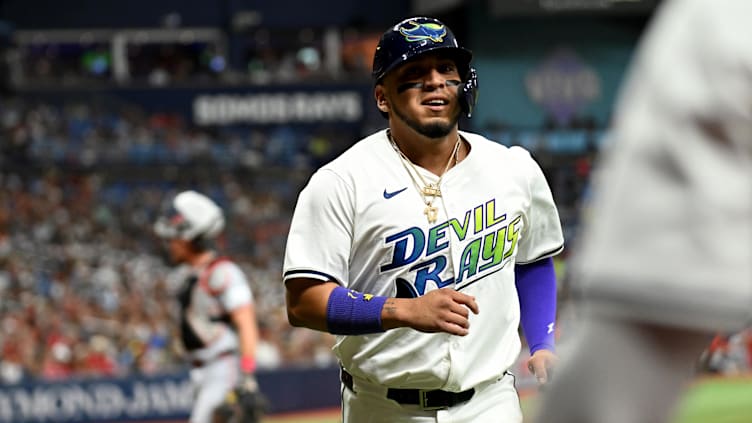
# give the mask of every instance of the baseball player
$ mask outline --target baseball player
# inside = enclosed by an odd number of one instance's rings
[[[388,118],[389,127],[363,139],[315,173],[299,196],[288,237],[284,266],[289,322],[338,335],[334,350],[341,364],[343,416],[344,422],[520,422],[522,417],[513,375],[509,371],[520,353],[520,319],[531,349],[530,367],[544,384],[548,369],[556,360],[553,338],[557,287],[551,258],[564,248],[557,208],[540,168],[523,148],[510,148],[457,128],[461,113],[471,116],[478,89],[470,51],[460,46],[449,28],[435,18],[415,17],[397,23],[382,35],[375,53],[373,71],[375,103],[381,113]]]
[[[189,265],[190,272],[179,296],[181,338],[192,366],[191,377],[196,389],[196,398],[190,418],[191,423],[210,423],[215,410],[236,387],[242,395],[258,395],[255,377],[255,352],[258,334],[252,294],[247,279],[239,267],[232,260],[217,255],[210,243],[224,229],[225,221],[221,208],[203,194],[191,190],[181,192],[169,201],[169,210],[157,220],[154,226],[155,233],[165,240],[170,257],[175,263]]]
[[[708,1],[682,0],[663,2],[641,41],[616,108],[609,147],[603,154],[595,181],[595,197],[574,260],[573,292],[580,298],[581,331],[563,358],[562,367],[547,394],[538,420],[542,423],[659,422],[667,421],[701,354],[716,332],[735,332],[752,323],[752,49],[751,2],[747,0]]]

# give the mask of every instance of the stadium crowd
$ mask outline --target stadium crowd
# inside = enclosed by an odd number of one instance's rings
[[[331,339],[323,335],[288,327],[279,270],[292,201],[302,180],[289,170],[296,154],[278,151],[274,140],[263,139],[264,152],[244,145],[243,153],[226,151],[214,156],[208,152],[216,143],[210,134],[191,131],[168,116],[93,115],[93,108],[86,105],[58,108],[48,105],[28,107],[5,102],[0,119],[4,141],[3,170],[0,174],[0,347],[0,380],[8,384],[29,377],[56,378],[92,375],[122,375],[134,372],[150,374],[175,370],[182,366],[173,323],[176,304],[172,298],[183,279],[163,258],[160,245],[150,230],[167,191],[191,186],[215,197],[228,212],[228,229],[219,242],[220,249],[237,259],[251,279],[256,297],[262,338],[258,359],[260,368],[294,365],[328,364]],[[168,164],[182,166],[172,179],[165,174]],[[277,145],[285,145],[294,135],[278,130],[281,141]],[[268,169],[284,165],[289,169],[283,173]],[[318,153],[308,151],[306,157],[315,162]],[[264,166],[264,172],[258,172],[255,166]]]
[[[219,250],[231,255],[248,274],[256,300],[261,339],[257,364],[262,370],[286,366],[325,366],[333,363],[331,335],[292,327],[287,323],[280,269],[293,202],[311,170],[346,148],[359,134],[328,127],[301,130],[291,127],[209,129],[192,127],[176,115],[147,113],[138,108],[81,102],[61,105],[4,100],[0,108],[0,134],[3,139],[0,155],[0,319],[0,383],[16,383],[32,378],[53,379],[93,376],[150,375],[185,368],[177,338],[175,294],[183,280],[181,269],[171,268],[150,229],[168,192],[189,187],[207,193],[227,211],[228,228],[218,242]],[[577,152],[556,153],[541,139],[529,146],[539,157],[559,203],[568,241],[573,240],[594,154],[593,141]],[[752,369],[752,335],[746,333],[724,350],[736,353],[712,356],[715,369],[732,356],[738,369]],[[556,264],[566,288],[566,271],[563,260]],[[506,141],[517,144],[522,138]]]

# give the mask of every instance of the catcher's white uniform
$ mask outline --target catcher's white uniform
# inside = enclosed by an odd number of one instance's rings
[[[470,315],[470,333],[463,337],[442,333],[427,334],[405,327],[382,333],[358,336],[338,336],[334,350],[344,369],[353,376],[356,394],[345,392],[344,405],[347,421],[419,421],[426,417],[456,421],[488,421],[488,416],[508,422],[521,419],[512,376],[504,376],[519,355],[521,345],[518,331],[520,312],[514,277],[514,263],[526,263],[557,254],[564,246],[559,217],[543,173],[527,151],[518,147],[508,148],[471,133],[459,132],[471,146],[470,154],[441,178],[441,196],[434,201],[440,210],[436,222],[430,225],[424,213],[425,204],[397,153],[383,130],[356,143],[352,148],[314,174],[305,189],[301,192],[291,225],[284,265],[285,280],[301,277],[333,281],[356,291],[382,296],[416,296],[437,288],[450,287],[476,297],[480,313]],[[447,410],[417,413],[386,399],[384,388],[440,389],[455,392],[476,388],[476,394],[468,404]],[[435,183],[438,177],[419,167],[423,179]],[[378,401],[378,410],[392,410],[376,416],[367,405]]]
[[[241,269],[232,261],[225,259],[219,259],[200,269],[194,269],[195,275],[188,278],[183,291],[179,298],[181,306],[181,334],[183,343],[188,352],[189,361],[192,363],[191,378],[196,390],[196,398],[190,419],[192,423],[210,422],[213,410],[223,402],[227,394],[238,382],[239,354],[238,336],[230,323],[228,312],[236,308],[250,303],[254,300],[247,280]]]

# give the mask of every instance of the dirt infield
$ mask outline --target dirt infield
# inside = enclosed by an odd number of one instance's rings
[[[337,423],[341,422],[341,412],[339,408],[332,408],[330,409],[316,410],[305,412],[291,413],[287,413],[271,416],[265,419],[264,418],[264,423]]]

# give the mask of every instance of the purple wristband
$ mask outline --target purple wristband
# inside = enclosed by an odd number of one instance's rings
[[[336,287],[329,296],[327,307],[327,325],[329,333],[341,335],[358,335],[383,332],[381,317],[382,310],[387,297],[366,294],[340,287]]]
[[[556,302],[557,298],[556,277],[552,258],[548,258],[531,263],[515,266],[516,285],[520,302],[521,322],[524,334],[528,344],[531,355],[538,350],[543,349],[554,350],[555,340],[554,326],[556,315]]]

